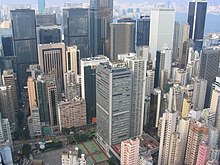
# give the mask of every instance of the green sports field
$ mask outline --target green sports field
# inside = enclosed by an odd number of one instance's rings
[[[87,165],[92,165],[90,164],[98,163],[108,160],[108,158],[104,153],[93,140],[91,141],[90,141],[79,144],[74,145],[73,147],[77,147],[82,150],[82,151],[86,156]]]

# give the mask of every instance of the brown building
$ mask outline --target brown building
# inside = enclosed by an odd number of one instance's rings
[[[86,125],[86,104],[85,100],[83,100],[79,98],[75,98],[75,99],[68,101],[64,101],[60,102],[59,107],[59,112],[60,126],[61,130],[63,128],[69,128],[73,126],[78,127]]]

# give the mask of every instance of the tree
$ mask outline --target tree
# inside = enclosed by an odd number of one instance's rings
[[[29,159],[29,155],[31,152],[31,145],[27,144],[24,144],[22,147],[22,153],[24,157],[25,155],[25,158]]]

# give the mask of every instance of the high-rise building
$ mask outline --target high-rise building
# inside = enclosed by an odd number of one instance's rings
[[[38,137],[42,135],[41,126],[40,120],[39,109],[38,107],[32,107],[31,116],[28,117],[28,123],[29,133],[30,137],[35,138],[33,137]]]
[[[57,25],[56,14],[57,13],[52,13],[54,14],[37,14],[36,17],[36,25],[37,27],[52,26]]]
[[[15,123],[15,111],[14,107],[12,94],[12,90],[11,86],[0,86],[0,107],[1,113],[3,118],[8,118],[10,123],[10,125],[16,124]]]
[[[199,79],[197,77],[194,81],[193,95],[192,100],[193,105],[193,109],[203,110],[205,101],[206,94],[207,84],[207,80],[203,79]]]
[[[80,51],[80,54],[81,58],[85,58],[90,57],[89,50],[89,10],[85,8],[67,8],[63,10],[63,16],[64,36],[64,41],[66,45],[67,46],[71,46],[76,45]]]
[[[83,100],[79,98],[75,98],[75,99],[67,101],[61,101],[59,104],[59,112],[60,126],[60,130],[62,130],[62,128],[69,128],[75,126],[73,127],[78,127],[85,126],[86,124],[86,104],[85,100]]]
[[[122,141],[121,144],[121,159],[120,164],[123,165],[131,165],[138,164],[139,162],[139,153],[140,143],[140,139],[136,138],[137,139],[129,139],[125,141]]]
[[[2,36],[1,39],[2,37],[2,42],[3,52],[3,56],[6,57],[14,56],[14,51],[13,40],[12,36]]]
[[[210,152],[210,146],[206,143],[208,142],[202,141],[201,141],[199,145],[199,149],[197,158],[196,165],[206,165],[207,161],[208,163]]]
[[[11,90],[12,98],[14,106],[15,113],[16,112],[18,112],[19,108],[18,102],[17,83],[17,75],[11,70],[4,70],[2,75],[3,85],[6,86],[11,86]]]
[[[186,118],[190,116],[188,116],[189,114],[190,109],[191,111],[192,105],[190,98],[185,97],[183,100],[181,115],[182,118]]]
[[[53,73],[49,75],[46,75],[45,77],[47,89],[48,103],[49,112],[50,126],[52,126],[54,131],[59,131],[60,126],[59,128],[60,123],[59,123],[58,106],[58,91],[56,83],[56,75]]]
[[[35,82],[34,78],[30,77],[28,77],[27,84],[28,88],[28,92],[29,104],[30,110],[32,113],[32,108],[37,106],[37,100],[36,96],[37,98],[35,86]]]
[[[128,55],[128,57],[123,60],[127,63],[128,68],[132,71],[132,84],[133,88],[132,93],[132,103],[131,122],[131,132],[130,130],[131,135],[130,136],[132,137],[137,136],[142,134],[143,130],[144,110],[145,94],[146,80],[147,60],[141,57],[129,57]]]
[[[80,86],[77,82],[76,84],[75,73],[72,71],[66,71],[68,72],[64,73],[64,84],[65,90],[64,88],[65,93],[65,97],[67,100],[71,100],[78,96],[80,96],[80,90],[79,91],[78,87],[80,88]]]
[[[40,45],[41,44],[45,44],[56,43],[60,43],[61,41],[61,30],[59,26],[54,26],[50,27],[46,26],[47,27],[37,27],[37,29],[39,40],[38,39]]]
[[[86,108],[87,124],[91,124],[93,119],[96,117],[96,72],[97,66],[101,63],[107,62],[110,60],[105,56],[96,56],[98,57],[89,58],[85,58],[81,59],[81,65],[80,63],[81,69],[81,87],[82,99],[86,100]]]
[[[149,46],[150,29],[150,16],[142,16],[138,19],[137,20],[137,44],[135,45],[140,46]]]
[[[90,53],[92,57],[103,54],[108,55],[110,54],[110,23],[114,22],[113,21],[113,0],[90,0],[90,47]]]
[[[200,60],[200,64],[199,77],[203,78],[207,80],[207,87],[205,99],[205,108],[209,107],[209,103],[211,95],[211,90],[212,84],[213,84],[218,73],[218,70],[220,58],[220,46],[216,46],[218,47],[213,47],[205,48],[202,50]]]
[[[151,10],[150,23],[150,37],[149,44],[151,51],[151,60],[155,60],[156,56],[156,51],[160,51],[164,44],[168,44],[166,45],[170,48],[173,48],[173,40],[174,30],[175,14],[175,10],[170,8],[159,8]],[[167,24],[166,25],[166,26],[163,25]]]
[[[112,66],[107,63],[102,63],[97,67],[96,78],[96,103],[97,125],[97,140],[103,147],[108,153],[109,149],[109,146],[119,143],[130,138],[130,117],[131,111],[132,89],[132,73],[128,68],[120,66]]]
[[[208,135],[209,131],[207,126],[205,124],[198,121],[191,121],[189,128],[189,132],[188,137],[186,151],[185,157],[184,164],[189,165],[196,164],[197,160],[197,156],[199,151],[199,145],[202,140],[205,141],[209,140],[208,139]]]
[[[161,126],[160,146],[159,149],[158,165],[161,165],[168,164],[169,157],[171,153],[170,152],[171,140],[172,134],[176,131],[177,125],[177,121],[178,113],[174,111],[170,110],[166,110],[165,114],[164,112],[163,114]]]
[[[189,2],[188,14],[188,24],[190,25],[190,29],[189,38],[194,40],[195,44],[195,49],[200,51],[203,45],[203,38],[205,26],[205,22],[207,9],[207,1],[203,0],[197,0],[195,1]]]
[[[123,54],[135,52],[135,24],[133,23],[112,23],[110,26],[110,60],[118,60],[118,54]]]
[[[48,100],[47,89],[47,84],[45,79],[43,75],[39,75],[37,78],[36,83],[37,102],[38,107],[39,109],[40,121],[43,127],[44,126],[48,126],[49,124],[50,119],[49,114]]]
[[[180,149],[181,145],[180,147],[181,143],[180,134],[179,132],[174,132],[173,134],[172,132],[170,143],[169,156],[168,160],[168,164],[179,164],[179,152],[181,148]]]
[[[181,112],[182,108],[183,98],[183,93],[184,95],[182,88],[181,90],[181,86],[178,85],[180,84],[175,83],[173,87],[170,88],[168,102],[168,109],[171,109],[175,111]]]
[[[15,72],[17,73],[18,83],[19,95],[21,98],[21,94],[20,92],[27,83],[28,74],[26,71],[27,68],[29,68],[29,65],[38,63],[37,39],[36,32],[36,27],[35,12],[34,10],[26,9],[18,9],[14,10],[11,10],[11,19],[13,36],[13,40],[14,50],[16,58],[16,67]]]
[[[13,164],[12,149],[9,143],[10,142],[5,141],[1,141],[0,144],[0,150],[1,158],[1,162],[5,162],[4,163],[9,165],[13,165]]]
[[[66,68],[65,61],[65,44],[63,43],[55,43],[53,44],[42,44],[38,45],[38,49],[39,55],[38,53],[39,64],[42,70],[46,75],[51,73],[51,72],[55,71],[58,90],[58,91],[60,95],[64,87],[63,84],[63,80],[64,68]]]
[[[39,14],[43,14],[45,9],[45,0],[38,0],[38,12]]]
[[[0,141],[8,141],[11,148],[12,149],[13,149],[12,138],[11,133],[9,120],[6,118],[2,118],[1,112],[0,114]]]
[[[173,51],[172,54],[172,59],[173,61],[177,60],[178,55],[179,51],[179,47],[180,33],[180,26],[179,22],[175,21],[174,25],[174,29],[173,42],[173,47],[171,47]]]

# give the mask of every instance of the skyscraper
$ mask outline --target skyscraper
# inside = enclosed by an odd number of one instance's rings
[[[218,47],[213,47],[205,48],[202,50],[200,60],[200,64],[199,77],[200,77],[207,80],[207,87],[205,99],[205,107],[206,109],[209,105],[209,103],[211,96],[211,89],[212,85],[214,82],[218,72],[219,63],[220,59],[220,46],[216,46]]]
[[[150,16],[141,16],[140,19],[137,20],[137,46],[149,46],[150,29]]]
[[[118,54],[123,54],[135,52],[135,24],[133,23],[113,23],[111,24],[110,25],[110,60],[117,60]]]
[[[139,151],[140,143],[140,139],[136,138],[138,139],[129,139],[125,141],[121,142],[121,160],[120,164],[123,165],[134,165],[139,163]]]
[[[15,112],[12,96],[12,90],[11,86],[0,86],[0,110],[2,111],[0,111],[3,117],[4,118],[8,118],[8,119],[10,123],[10,125],[16,124],[15,123]]]
[[[154,60],[155,60],[156,56],[156,51],[160,51],[162,47],[163,47],[166,43],[169,48],[173,48],[173,41],[174,29],[175,15],[175,11],[174,9],[166,8],[159,8],[151,10],[150,23],[150,37],[149,44],[151,51],[151,59]]]
[[[208,162],[210,153],[210,147],[207,142],[203,141],[201,141],[199,145],[199,149],[197,159],[196,165],[201,165],[205,164],[204,165]]]
[[[205,22],[207,9],[207,1],[203,0],[197,0],[195,1],[189,2],[188,15],[188,22],[190,26],[190,29],[189,38],[194,40],[195,44],[195,49],[199,51],[200,51],[203,45],[203,38],[205,26]]]
[[[132,103],[131,122],[131,137],[137,136],[142,134],[143,130],[144,110],[145,92],[146,82],[146,71],[147,63],[146,59],[145,59],[141,57],[130,57],[128,56],[124,61],[126,62],[129,69],[131,70],[132,74],[132,79],[133,77],[132,84],[133,88],[132,93]]]
[[[91,56],[96,57],[94,56],[105,54],[105,55],[109,55],[110,53],[110,23],[114,22],[113,21],[113,0],[90,0],[90,52]]]
[[[35,79],[32,77],[28,77],[27,84],[28,88],[28,92],[29,104],[30,112],[32,112],[32,108],[37,106],[37,100],[36,96],[37,98],[35,84]]]
[[[206,93],[207,85],[207,80],[203,79],[198,79],[197,77],[194,81],[193,98],[192,96],[193,109],[203,110],[204,106]]]
[[[15,71],[17,74],[19,91],[21,91],[22,90],[25,85],[26,87],[28,74],[26,71],[27,68],[29,68],[29,65],[38,63],[37,48],[36,26],[35,16],[35,12],[34,10],[26,9],[17,9],[15,10],[11,10],[11,21],[12,25],[13,41],[14,48],[16,59],[16,66],[17,66]]]
[[[80,54],[81,58],[85,58],[90,57],[89,50],[89,10],[85,8],[67,8],[63,10],[63,15],[64,41],[66,45],[67,46],[71,46],[76,45],[80,51]]]
[[[180,32],[180,26],[179,22],[175,21],[174,28],[173,44],[172,50],[173,50],[172,58],[174,61],[177,60],[178,55],[179,51],[179,42],[180,34],[179,36]]]
[[[43,14],[45,9],[45,0],[38,0],[38,12],[39,14]]]
[[[97,125],[97,139],[102,146],[107,152],[109,150],[109,146],[116,144],[128,139],[130,136],[130,118],[131,110],[132,88],[132,74],[130,70],[125,67],[113,66],[109,65],[109,63],[102,63],[97,67],[96,80],[96,103]]]
[[[58,90],[59,94],[61,94],[63,87],[64,89],[63,82],[63,77],[65,65],[65,44],[63,43],[55,43],[53,44],[42,44],[38,45],[38,49],[39,55],[38,53],[39,60],[39,64],[42,70],[46,75],[51,73],[51,72],[55,71]]]
[[[86,100],[86,110],[87,120],[87,124],[91,124],[94,117],[95,119],[96,115],[96,71],[97,67],[100,63],[107,62],[110,60],[106,57],[104,56],[96,56],[98,57],[89,58],[85,58],[81,59],[81,65],[80,63],[81,69],[81,88],[82,98]]]
[[[165,114],[164,112],[163,114],[161,128],[160,145],[159,150],[158,165],[161,165],[168,164],[169,156],[170,152],[171,140],[172,135],[176,130],[177,125],[177,121],[178,113],[174,111],[170,110],[166,110]]]
[[[198,152],[199,150],[199,145],[202,140],[207,141],[208,139],[208,135],[209,131],[207,126],[205,124],[198,121],[191,121],[189,128],[189,131],[187,143],[186,152],[184,164],[188,165],[195,164],[196,164]]]

